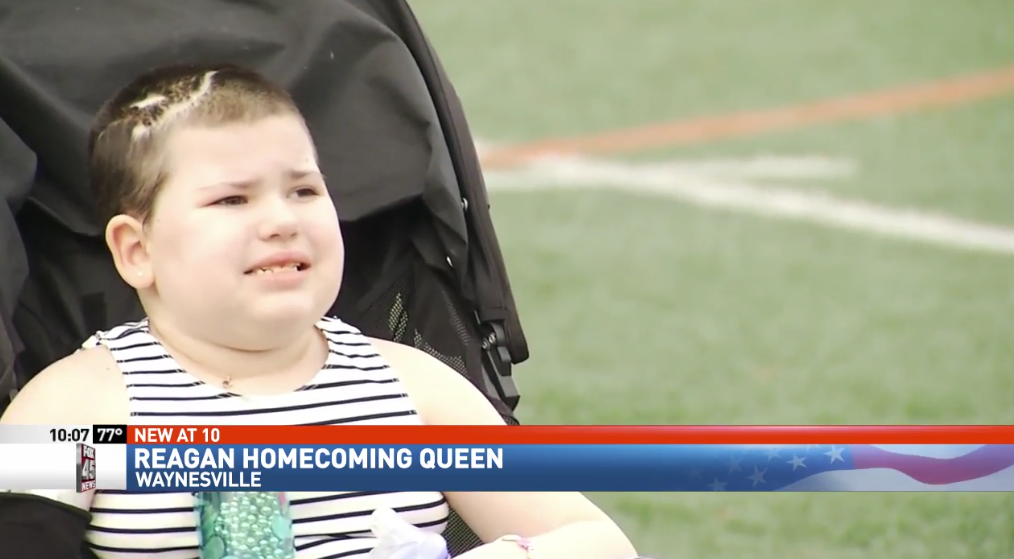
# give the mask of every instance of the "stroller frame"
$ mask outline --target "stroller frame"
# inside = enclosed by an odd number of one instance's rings
[[[426,217],[406,231],[416,260],[415,273],[440,283],[465,324],[456,331],[462,346],[478,345],[478,361],[465,359],[455,368],[486,394],[508,424],[518,424],[514,416],[520,397],[512,375],[512,366],[528,359],[528,351],[489,211],[489,202],[478,158],[462,105],[435,51],[405,0],[345,0],[339,8],[348,10],[358,29],[368,27],[410,55],[423,85],[436,117],[430,128],[437,128],[443,147],[436,146],[430,166],[450,165],[451,174],[441,181],[430,181],[421,192],[399,193],[389,200],[369,199],[376,203],[346,209],[341,221],[353,230],[392,212],[424,211]],[[27,381],[55,357],[73,350],[69,342],[40,341],[49,326],[66,318],[75,335],[103,326],[123,313],[124,304],[104,289],[110,278],[109,269],[92,279],[80,277],[82,285],[92,281],[93,287],[79,286],[52,302],[53,290],[61,290],[60,281],[47,282],[48,263],[37,251],[64,242],[75,251],[87,241],[90,250],[96,250],[95,229],[60,213],[60,208],[39,189],[78,183],[85,168],[77,158],[83,145],[79,128],[62,120],[64,111],[73,110],[74,99],[59,108],[45,106],[38,94],[38,84],[25,71],[31,66],[4,52],[32,54],[33,44],[19,43],[19,49],[6,49],[0,36],[0,161],[16,159],[20,170],[29,169],[28,176],[8,176],[0,169],[0,228],[0,312],[0,412]],[[445,535],[454,556],[482,543],[453,511]],[[61,237],[55,240],[37,230],[44,223],[59,223]],[[31,4],[37,13],[62,6],[58,0],[37,0]],[[417,302],[416,315],[429,315],[423,302]],[[386,337],[381,327],[374,332],[362,327],[365,334]],[[297,9],[282,1],[270,9]],[[7,223],[16,223],[20,231],[6,232]],[[453,330],[451,323],[440,327],[441,314],[433,327]],[[62,45],[34,44],[39,48],[59,49]],[[5,243],[7,237],[18,241],[19,232],[25,243]],[[182,9],[182,0],[164,10]],[[55,313],[38,313],[39,309],[57,309]],[[377,264],[378,270],[391,271],[385,264]],[[56,91],[70,98],[67,89]],[[355,309],[355,301],[343,308]]]

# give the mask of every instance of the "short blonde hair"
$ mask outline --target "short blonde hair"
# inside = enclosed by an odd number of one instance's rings
[[[212,65],[177,65],[158,68],[141,75],[114,95],[98,112],[91,128],[88,149],[89,178],[98,214],[103,226],[115,215],[129,214],[143,221],[153,210],[157,196],[167,177],[165,146],[172,130],[182,124],[210,126],[250,121],[285,114],[301,116],[289,94],[259,73],[229,64]]]

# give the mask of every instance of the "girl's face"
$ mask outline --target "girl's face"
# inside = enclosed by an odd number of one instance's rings
[[[253,122],[211,127],[183,126],[171,132],[166,148],[167,180],[159,194],[145,231],[147,259],[159,307],[177,326],[194,335],[241,349],[257,350],[288,333],[302,332],[325,314],[337,297],[342,277],[344,255],[337,214],[316,161],[313,142],[301,119],[283,114]]]

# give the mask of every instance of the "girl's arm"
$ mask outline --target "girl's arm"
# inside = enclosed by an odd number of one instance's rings
[[[126,422],[126,397],[123,383],[107,350],[99,348],[79,351],[52,365],[37,375],[18,393],[0,420],[0,424],[17,425],[87,425],[107,423],[118,424]],[[91,519],[89,511],[95,491],[79,493],[72,490],[31,490],[0,492],[0,559],[79,559],[90,556],[83,549],[85,534]]]
[[[525,559],[527,555],[535,559],[629,559],[637,556],[636,550],[621,529],[600,509],[580,493],[523,492],[501,493],[477,492],[449,492],[444,494],[454,509],[477,535],[487,544],[461,555],[462,559]],[[399,374],[425,423],[429,425],[499,425],[508,428],[499,414],[484,396],[466,379],[428,354],[403,345],[381,342],[376,344]],[[519,536],[530,541],[498,541],[502,536]]]

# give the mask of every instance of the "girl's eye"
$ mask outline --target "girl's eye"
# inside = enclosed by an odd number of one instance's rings
[[[214,203],[214,205],[238,205],[242,204],[246,202],[246,198],[242,196],[230,196],[219,200]]]
[[[297,196],[302,197],[310,197],[319,195],[319,189],[314,187],[299,187],[295,192]]]

